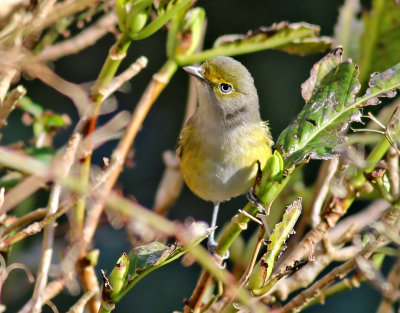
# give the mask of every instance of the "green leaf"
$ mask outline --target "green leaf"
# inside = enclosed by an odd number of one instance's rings
[[[68,119],[67,119],[62,115],[55,114],[51,112],[44,112],[46,113],[42,115],[41,121],[44,125],[46,129],[46,130],[50,130],[54,128],[62,127],[66,126],[70,123]]]
[[[179,244],[173,245],[166,245],[163,243],[156,241],[133,249],[129,256],[129,269],[127,273],[124,273],[126,280],[122,288],[118,294],[112,293],[112,302],[116,303],[139,281],[148,274],[154,270],[167,264],[177,259],[187,252],[187,247]],[[210,231],[205,223],[193,223],[190,227],[190,231],[193,237],[194,238],[190,241],[190,245],[197,245],[208,236]]]
[[[29,155],[33,156],[38,159],[47,163],[50,163],[55,153],[55,152],[52,148],[48,147],[39,147],[41,148],[34,147],[30,147],[26,149],[26,151]]]
[[[113,298],[114,296],[119,294],[126,283],[126,280],[130,263],[129,257],[128,257],[126,253],[123,253],[123,254],[118,260],[114,268],[109,277],[109,286],[111,286],[110,291],[110,297]]]
[[[24,177],[22,173],[21,172],[11,171],[1,177],[0,180],[0,187],[3,187],[7,189],[5,190],[8,190],[17,185]]]
[[[163,13],[158,15],[156,19],[149,24],[144,27],[141,31],[135,33],[133,32],[129,34],[132,40],[140,40],[148,37],[157,31],[167,23],[175,14],[179,14],[180,10],[186,10],[189,5],[190,7],[190,0],[177,0],[174,5],[170,7]],[[127,22],[129,24],[129,14]],[[170,3],[172,4],[172,0]]]
[[[25,111],[31,114],[35,117],[39,117],[43,112],[44,111],[42,107],[38,104],[32,101],[28,96],[24,96],[24,97],[20,99],[21,106],[20,108]]]
[[[167,54],[169,58],[174,58],[178,55],[191,55],[197,48],[201,41],[204,25],[205,17],[205,9],[197,7],[191,9],[186,12],[182,11],[180,13],[181,15],[176,14],[171,20],[167,41]]]
[[[396,95],[396,91],[400,86],[400,62],[394,66],[381,73],[375,73],[371,75],[369,82],[369,87],[366,92],[363,98],[367,98],[367,105],[377,105],[380,101],[377,97],[385,97],[392,98]]]
[[[328,37],[318,37],[320,29],[319,26],[312,25],[305,23],[295,23],[291,24],[287,22],[282,22],[278,24],[274,24],[270,27],[262,27],[255,31],[250,31],[244,35],[226,35],[218,38],[214,44],[213,48],[191,55],[185,56],[182,55],[177,57],[177,60],[180,65],[185,65],[197,62],[201,62],[212,57],[220,55],[231,56],[248,53],[269,49],[273,49],[282,50],[291,53],[303,55],[328,50],[331,46],[331,39]]]
[[[258,295],[264,292],[260,290],[267,281],[271,275],[273,268],[275,262],[283,248],[286,240],[293,231],[295,225],[301,213],[302,208],[301,197],[286,208],[280,223],[276,224],[274,230],[269,238],[269,242],[266,253],[256,265],[250,277],[248,285],[254,294]]]
[[[338,144],[344,142],[347,138],[343,135],[351,121],[359,121],[361,115],[358,109],[353,106],[355,95],[359,90],[360,86],[357,80],[358,70],[357,66],[349,61],[340,63],[340,57],[342,52],[342,48],[337,48],[330,53],[314,66],[311,71],[311,76],[302,86],[302,94],[307,103],[294,122],[293,122],[282,132],[277,141],[277,146],[285,160],[286,168],[290,168],[295,165],[302,162],[306,162],[310,159],[331,159],[334,155],[334,147]]]
[[[277,148],[285,159],[285,169],[291,169],[299,163],[306,162],[310,159],[330,159],[336,154],[335,147],[347,139],[344,134],[351,122],[360,120],[360,108],[369,105],[375,105],[379,103],[379,97],[395,97],[396,89],[400,88],[400,63],[381,73],[372,74],[369,84],[370,87],[362,97],[355,99],[355,94],[361,89],[357,79],[358,69],[350,60],[337,64],[341,49],[337,48],[325,57],[313,67],[310,79],[303,84],[303,95],[307,103],[296,119],[282,132],[277,141]]]
[[[360,82],[364,85],[371,73],[384,70],[393,64],[400,62],[400,8],[395,0],[374,0],[372,3],[372,10],[364,12],[363,16],[364,26],[364,31],[360,40],[359,59],[357,60],[360,66],[361,73],[360,76]]]

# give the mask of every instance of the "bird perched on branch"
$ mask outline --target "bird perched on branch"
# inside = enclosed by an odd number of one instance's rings
[[[256,177],[258,161],[263,169],[271,153],[272,141],[267,123],[261,120],[259,110],[259,101],[253,78],[246,68],[239,62],[229,57],[220,56],[205,61],[200,67],[188,66],[182,68],[195,78],[198,101],[198,108],[182,131],[178,142],[177,153],[181,161],[181,168],[184,179],[191,191],[201,198],[213,202],[214,208],[211,227],[215,227],[220,202],[228,200],[233,197],[243,194],[253,186]],[[211,251],[215,250],[216,245],[213,232],[209,238],[208,246]]]

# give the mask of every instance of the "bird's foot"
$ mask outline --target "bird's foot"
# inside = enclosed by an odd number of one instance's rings
[[[265,210],[264,205],[263,205],[255,194],[254,191],[254,187],[250,188],[246,195],[248,201],[252,203],[258,210],[261,213],[265,213]]]
[[[271,234],[266,219],[269,214],[270,207],[272,203],[270,203],[265,209],[265,207],[254,193],[254,189],[250,188],[246,195],[249,202],[250,202],[257,208],[260,213],[261,214],[257,214],[258,219],[262,222],[262,226],[263,225],[268,236]]]
[[[209,237],[209,239],[207,243],[207,246],[209,253],[219,261],[218,263],[221,264],[223,263],[223,261],[229,258],[229,251],[226,252],[224,256],[220,256],[220,255],[216,253],[216,249],[218,245],[218,243],[211,237]],[[224,268],[225,268],[225,265],[223,265],[219,267]]]

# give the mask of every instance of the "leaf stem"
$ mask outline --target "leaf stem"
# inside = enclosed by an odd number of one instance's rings
[[[286,44],[293,43],[294,40],[298,40],[303,37],[311,36],[315,34],[315,30],[311,29],[306,29],[301,33],[297,32],[297,33],[275,38],[270,38],[263,42],[259,42],[255,41],[240,45],[231,44],[228,46],[218,46],[213,48],[189,55],[177,55],[176,60],[180,66],[196,63],[204,61],[210,58],[215,57],[220,55],[231,56],[248,53],[255,52],[267,49],[273,49],[282,46]]]
[[[364,173],[368,173],[372,172],[376,165],[383,157],[387,151],[390,147],[390,143],[384,135],[381,139],[371,152],[366,160],[368,165],[365,169],[359,171],[351,180],[351,184],[355,187],[359,187],[363,185],[366,181],[365,176],[364,178]]]
[[[160,16],[139,32],[137,33],[130,34],[131,39],[134,40],[140,40],[148,37],[154,33],[167,23],[166,22],[186,6],[190,4],[191,0],[182,0],[180,3],[176,4],[173,8],[169,10],[165,13]]]

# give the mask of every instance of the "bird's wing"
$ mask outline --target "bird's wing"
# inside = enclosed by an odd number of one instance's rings
[[[183,146],[189,131],[188,130],[193,122],[193,116],[190,118],[189,118],[185,126],[182,130],[177,142],[176,147],[176,153],[179,158],[181,158],[183,154]]]

